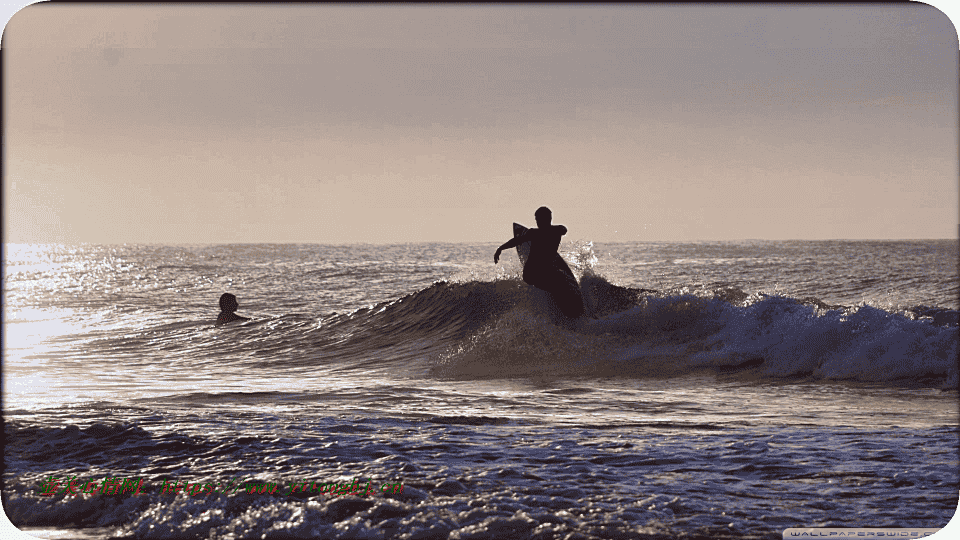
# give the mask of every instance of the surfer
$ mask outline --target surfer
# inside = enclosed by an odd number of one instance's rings
[[[535,213],[537,228],[528,230],[503,244],[496,251],[494,258],[495,264],[499,262],[500,255],[503,250],[516,247],[526,242],[530,242],[530,251],[523,270],[523,280],[533,286],[551,293],[563,313],[568,317],[577,318],[584,314],[583,300],[576,280],[571,270],[558,251],[561,237],[567,233],[567,228],[562,225],[552,225],[552,211],[545,206],[539,208]]]
[[[228,293],[221,294],[219,301],[219,305],[221,310],[216,323],[217,326],[231,322],[249,320],[249,318],[240,316],[235,313],[239,307],[237,299],[235,295]]]

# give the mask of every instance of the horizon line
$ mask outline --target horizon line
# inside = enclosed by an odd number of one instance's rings
[[[423,244],[500,244],[500,240],[466,241],[449,241],[433,240],[386,242],[371,242],[367,241],[347,242],[266,241],[254,242],[193,242],[185,241],[163,242],[152,241],[140,242],[100,242],[88,241],[66,242],[48,242],[24,241],[12,242],[3,240],[3,245],[62,245],[66,246],[87,245],[171,245],[209,246],[218,245],[325,245],[334,246],[357,245],[400,245]],[[886,242],[909,241],[960,241],[960,238],[822,238],[806,239],[800,238],[778,239],[752,238],[740,238],[736,239],[702,239],[680,240],[620,240],[616,241],[596,240],[564,240],[565,243],[582,241],[607,244],[644,243],[688,243],[711,242],[745,242],[750,241],[773,242],[790,242],[794,241],[805,242],[839,241],[852,242]]]

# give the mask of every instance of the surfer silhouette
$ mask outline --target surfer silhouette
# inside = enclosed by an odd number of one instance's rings
[[[552,211],[546,207],[540,207],[535,213],[537,228],[529,229],[503,244],[495,251],[494,260],[497,264],[502,251],[530,242],[529,255],[524,264],[523,279],[526,283],[550,293],[562,312],[568,317],[577,318],[584,314],[584,305],[577,281],[569,267],[558,252],[561,237],[568,232],[564,225],[552,225]]]
[[[221,310],[216,323],[217,326],[236,321],[250,320],[249,318],[240,316],[235,313],[239,307],[237,299],[235,295],[228,293],[221,294],[219,301],[219,305]]]

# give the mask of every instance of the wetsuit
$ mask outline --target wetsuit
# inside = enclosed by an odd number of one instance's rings
[[[529,257],[524,266],[523,278],[526,283],[551,293],[559,308],[569,317],[575,318],[581,316],[584,310],[579,288],[571,270],[558,251],[561,238],[568,230],[562,225],[553,225],[546,228],[530,229],[525,236],[530,238],[531,245]]]

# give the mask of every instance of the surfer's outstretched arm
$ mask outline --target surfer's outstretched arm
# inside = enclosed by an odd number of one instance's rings
[[[517,237],[515,237],[502,245],[497,249],[494,258],[495,264],[498,263],[500,254],[504,250],[513,248],[525,242],[533,240],[530,230],[527,233]]]

